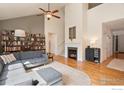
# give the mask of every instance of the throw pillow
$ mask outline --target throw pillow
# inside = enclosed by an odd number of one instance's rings
[[[10,63],[14,61],[16,61],[16,59],[13,54],[8,54],[10,55],[2,55],[1,58],[4,62],[5,64]]]
[[[10,63],[12,60],[10,56],[8,55],[5,56],[7,60],[7,63]]]
[[[9,56],[11,60],[12,61],[16,61],[16,59],[14,55],[13,54],[9,54]]]
[[[6,57],[8,61],[6,62],[10,63],[14,61],[16,61],[16,59],[13,54],[8,54],[10,55],[6,55]]]
[[[1,55],[3,56],[0,56],[4,63],[5,64],[9,63],[8,62],[8,60],[7,60],[5,55]]]

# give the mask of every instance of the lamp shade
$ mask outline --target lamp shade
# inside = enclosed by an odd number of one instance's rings
[[[15,29],[15,33],[14,36],[19,37],[25,37],[25,31],[21,29]]]
[[[97,41],[97,39],[93,39],[91,40],[90,41],[90,46],[92,47],[96,47]]]

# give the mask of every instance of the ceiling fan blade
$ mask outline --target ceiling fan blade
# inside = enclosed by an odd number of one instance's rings
[[[56,13],[60,11],[59,10],[53,10],[52,13]]]
[[[44,9],[40,8],[38,8],[44,12],[46,12]]]
[[[61,17],[55,15],[51,15],[54,17],[60,19]]]
[[[43,13],[41,14],[37,14],[37,16],[41,16],[45,14]]]

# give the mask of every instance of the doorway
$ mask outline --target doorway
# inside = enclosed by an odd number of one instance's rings
[[[122,34],[120,35],[113,35],[113,50],[114,52],[112,53],[124,53],[124,35]]]
[[[118,49],[119,53],[124,53],[124,35],[119,35],[118,38]]]
[[[103,52],[102,50],[103,54],[103,59],[105,60],[109,57],[113,56],[114,55],[119,55],[118,58],[120,57],[120,54],[123,55],[123,59],[124,57],[124,19],[117,19],[119,20],[108,21],[110,22],[103,23],[103,32],[102,39],[103,47],[102,45],[103,49]]]
[[[57,37],[55,33],[48,33],[48,39],[49,37],[48,41],[49,39],[49,45],[48,43],[49,47],[49,53],[51,53],[57,55]]]

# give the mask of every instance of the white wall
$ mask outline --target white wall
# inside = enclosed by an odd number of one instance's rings
[[[78,4],[67,4],[65,8],[65,57],[68,57],[68,54],[67,47],[77,47],[78,49],[78,57],[77,59],[81,61],[85,60],[84,59],[85,54],[84,51],[86,44],[86,40],[85,42],[87,35],[86,37],[87,25],[87,4],[82,4],[76,3]],[[76,39],[73,39],[72,42],[69,38],[69,27],[74,27],[72,26],[76,26]]]
[[[67,6],[66,4],[65,11],[65,43],[80,43],[81,42],[82,34],[81,36],[82,32],[81,29],[82,31],[82,21],[83,23],[82,19],[83,21],[82,16],[83,12],[82,14],[83,10],[82,12],[82,4],[68,4]],[[76,26],[76,40],[75,38],[72,42],[69,38],[69,27],[74,27],[72,26]]]
[[[56,53],[57,52],[56,49],[57,47],[55,43],[56,43],[56,39],[57,40],[55,35],[53,33],[50,38],[51,40],[51,53]]]
[[[124,30],[118,30],[120,31],[117,30],[112,32],[114,36],[115,35],[124,35]]]
[[[48,53],[49,51],[49,38],[48,34],[50,33],[54,33],[52,34],[56,35],[57,41],[56,42],[57,50],[56,48],[56,53],[54,54],[59,55],[63,55],[64,49],[64,37],[65,39],[64,34],[64,9],[62,8],[58,11],[60,12],[56,14],[58,15],[62,18],[58,19],[53,17],[49,20],[48,21],[46,17],[45,20],[45,29],[44,27],[45,31],[46,43],[46,49]]]
[[[102,39],[104,43],[103,45],[102,43],[102,48],[104,49],[103,54],[104,54],[103,58],[104,57],[103,59],[106,59],[112,55],[113,47],[113,39],[112,35],[113,35],[111,30],[109,26],[106,24],[101,25],[103,26],[103,30],[102,28],[103,32],[103,34]]]
[[[88,39],[92,39],[96,38],[97,40],[97,47],[101,48],[101,62],[106,59],[105,58],[104,56],[107,54],[104,53],[105,49],[104,50],[103,45],[105,41],[103,39],[102,24],[109,21],[116,20],[122,18],[124,18],[124,4],[114,4],[108,3],[110,4],[105,3],[107,4],[102,4],[96,7],[89,10],[88,11]]]
[[[83,35],[82,39],[83,51],[82,50],[83,55],[82,53],[83,57],[83,60],[85,60],[85,49],[88,45],[88,39],[87,26],[87,14],[88,8],[88,4],[83,4],[82,9],[83,7],[83,18],[82,22],[83,20],[82,27],[83,25],[82,29],[83,33],[82,31],[82,37]]]
[[[118,51],[120,52],[124,52],[124,35],[118,35]]]

